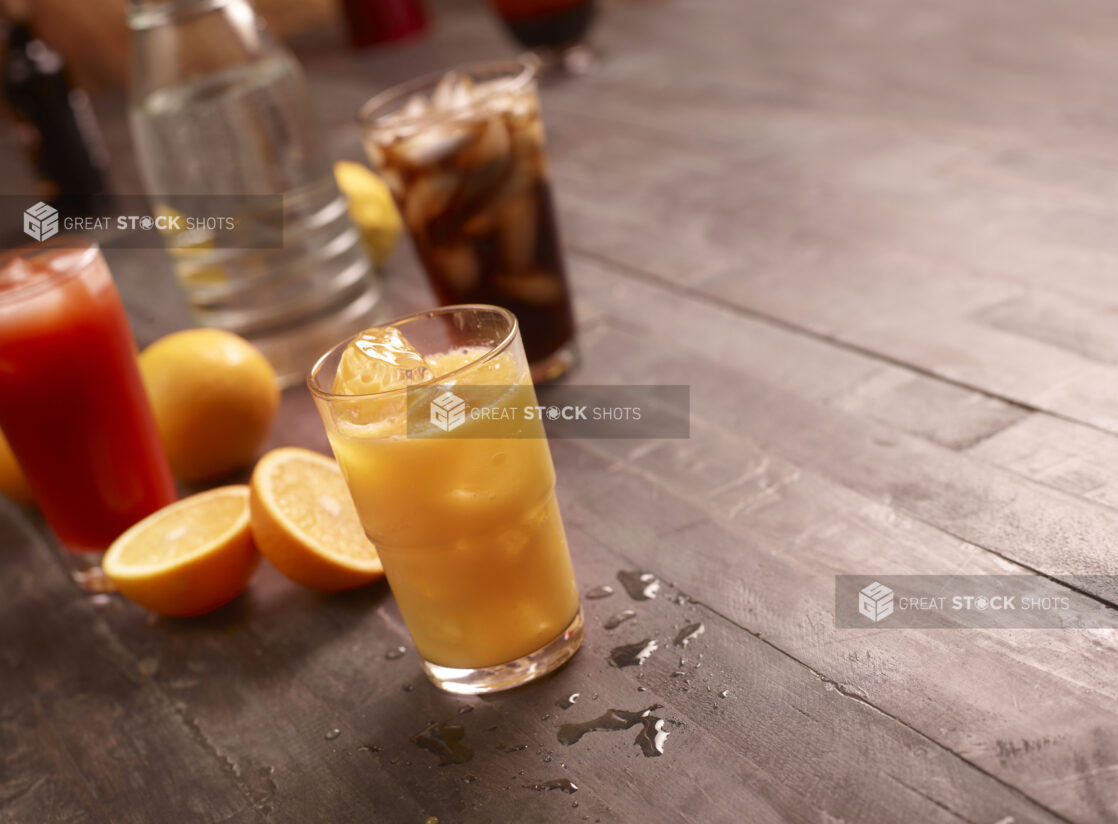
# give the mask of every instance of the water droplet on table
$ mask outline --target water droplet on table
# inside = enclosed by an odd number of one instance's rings
[[[556,702],[556,706],[563,710],[567,709],[576,703],[581,693],[576,692]]]
[[[594,600],[606,598],[610,596],[614,593],[614,589],[608,585],[604,585],[593,588],[584,594],[587,599]]]
[[[523,744],[521,745],[511,746],[499,748],[503,751],[507,753],[512,753],[522,751],[528,749],[529,745],[527,744]]]
[[[687,625],[680,629],[675,638],[674,645],[677,646],[685,647],[697,637],[705,632],[705,627],[703,623],[699,622],[695,622]]]
[[[464,715],[469,713],[473,711],[473,707],[466,705],[459,708],[457,712],[458,715]]]
[[[729,696],[729,692],[728,688],[723,690],[719,692],[719,697],[723,698],[727,698]]]
[[[617,647],[611,650],[608,660],[610,665],[619,668],[623,668],[631,666],[641,666],[658,647],[658,642],[654,639],[646,639],[634,643]]]
[[[661,704],[654,704],[645,709],[633,711],[610,709],[600,716],[581,723],[566,724],[561,727],[558,733],[559,742],[568,746],[577,743],[587,733],[601,731],[623,731],[637,725],[642,727],[633,743],[640,746],[645,757],[655,757],[663,754],[663,745],[669,733],[663,729],[664,719],[651,715],[653,711],[663,708]]]
[[[445,722],[437,722],[430,725],[411,738],[412,742],[439,757],[441,766],[465,763],[473,758],[474,752],[462,742],[466,733],[462,726]]]
[[[603,626],[605,630],[612,630],[636,616],[635,610],[627,609],[619,612],[607,619]]]
[[[522,785],[527,789],[538,791],[548,791],[557,789],[566,794],[572,794],[578,790],[577,785],[569,779],[565,778],[560,778],[551,780],[535,782],[531,784]]]
[[[662,755],[664,751],[664,744],[669,732],[663,729],[665,723],[665,719],[646,717],[641,729],[634,742],[640,746],[645,757],[656,757]]]
[[[370,754],[374,754],[378,753],[382,750],[379,746],[371,745],[363,745],[357,748],[357,752],[369,752]]]
[[[618,571],[617,577],[633,600],[641,601],[650,600],[656,597],[661,585],[657,577],[652,573],[639,571]]]
[[[414,690],[414,685],[409,683],[402,685],[402,690],[409,693]]]
[[[399,646],[385,653],[385,658],[388,660],[396,660],[403,657],[407,651],[406,647],[402,646]]]
[[[340,729],[335,728],[326,732],[324,736],[325,740],[333,740],[339,737],[341,733]]]
[[[476,782],[479,780],[477,776],[470,774],[463,777],[462,781],[467,784],[471,784]]]

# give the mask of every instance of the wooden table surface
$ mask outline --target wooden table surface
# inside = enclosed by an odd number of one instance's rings
[[[4,508],[0,619],[0,821],[7,822],[529,822],[1105,822],[1118,820],[1118,660],[1113,630],[836,630],[833,576],[843,573],[1115,573],[1118,493],[1118,12],[1100,0],[953,0],[917,5],[876,0],[679,0],[609,4],[594,35],[604,57],[596,73],[543,89],[553,175],[575,289],[584,363],[573,379],[587,383],[687,383],[692,387],[690,440],[552,442],[560,499],[582,592],[611,584],[613,596],[583,602],[589,629],[583,650],[557,675],[513,693],[469,699],[439,692],[424,679],[387,585],[326,598],[297,588],[264,564],[245,596],[202,620],[162,620],[116,598],[100,603],[73,590],[40,523]],[[326,35],[301,46],[336,156],[361,157],[352,111],[371,93],[403,78],[465,60],[512,52],[479,3],[437,4],[427,39],[355,57]],[[188,322],[162,253],[108,250],[142,343]],[[560,743],[562,725],[651,706],[668,734],[661,757],[645,757],[635,727]],[[305,389],[287,392],[272,443],[329,448]],[[432,302],[409,248],[386,267],[386,312],[403,312]],[[412,739],[434,721],[461,726],[472,759],[448,764]],[[134,180],[119,100],[98,101],[123,186]],[[663,583],[657,598],[634,602],[616,579],[626,569],[651,572]],[[650,638],[661,645],[642,667],[610,667],[610,650]],[[672,645],[680,629],[700,621],[706,630],[685,648]],[[576,793],[530,787],[564,777]],[[609,631],[603,623],[626,608],[637,616]]]

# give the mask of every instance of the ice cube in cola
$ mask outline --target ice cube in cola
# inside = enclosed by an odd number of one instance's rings
[[[405,103],[392,112],[389,100],[380,105],[375,98],[365,110],[369,123],[366,139],[369,157],[389,182],[438,299],[444,304],[483,303],[502,305],[516,315],[535,378],[553,378],[566,369],[574,335],[573,315],[547,171],[542,125],[532,69],[517,64],[519,70],[530,73],[484,77],[466,70],[445,74],[427,98],[398,94],[397,99]]]

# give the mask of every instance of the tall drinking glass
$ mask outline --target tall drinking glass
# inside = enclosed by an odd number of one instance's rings
[[[535,381],[552,380],[567,371],[576,357],[574,319],[550,186],[536,81],[536,61],[527,60],[466,66],[444,74],[424,77],[391,89],[370,100],[359,112],[367,155],[391,188],[437,298],[444,304],[473,303],[495,304],[511,310],[518,319]]]
[[[512,37],[522,45],[533,50],[548,64],[556,65],[572,74],[583,74],[593,67],[596,59],[594,52],[586,43],[585,38],[596,11],[596,0],[490,0],[490,4],[498,13]]]
[[[37,505],[62,544],[84,570],[74,577],[88,589],[103,588],[104,580],[98,575],[100,554],[128,527],[176,498],[175,487],[139,373],[133,336],[107,266],[96,244],[68,241],[20,249],[0,256],[0,425],[33,491]]]
[[[438,686],[456,693],[484,693],[518,686],[556,669],[575,653],[584,635],[578,594],[555,492],[555,474],[541,421],[510,420],[503,412],[537,404],[516,320],[512,314],[495,306],[454,306],[409,316],[391,323],[427,361],[433,378],[421,386],[363,395],[334,394],[334,381],[349,340],[338,345],[320,359],[307,379],[367,535],[376,545],[390,585],[429,678]],[[456,388],[485,398],[484,409],[444,432],[429,425],[428,401]]]

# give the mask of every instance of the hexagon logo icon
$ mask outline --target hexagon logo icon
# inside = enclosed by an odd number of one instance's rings
[[[889,616],[894,610],[894,592],[888,587],[876,581],[861,589],[858,596],[858,609],[859,613],[874,622],[878,622]]]
[[[452,431],[465,422],[465,415],[466,401],[449,391],[445,391],[431,402],[430,411],[430,417],[431,423],[443,431],[448,432]]]
[[[45,241],[57,234],[59,230],[59,215],[58,211],[44,202],[40,201],[24,211],[23,229],[25,234],[38,241]]]

